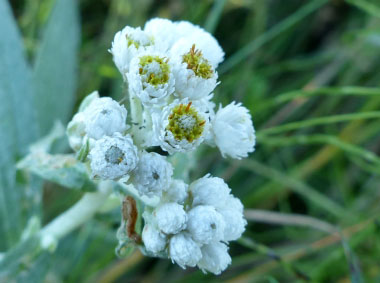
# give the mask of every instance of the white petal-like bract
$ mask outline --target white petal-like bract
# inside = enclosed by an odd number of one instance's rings
[[[142,239],[146,249],[150,252],[156,254],[162,251],[166,248],[167,241],[166,236],[162,234],[159,230],[152,225],[146,224],[142,232]]]
[[[224,243],[218,242],[214,242],[207,245],[205,245],[201,248],[202,254],[202,259],[199,261],[198,266],[203,272],[210,272],[217,275],[221,274],[231,263],[231,258],[228,253],[228,247]]]
[[[189,234],[183,232],[173,236],[170,240],[169,247],[169,257],[180,266],[185,269],[186,266],[194,267],[199,261],[202,257],[201,249],[197,243],[193,240]]]
[[[175,234],[181,231],[186,228],[187,216],[182,205],[175,203],[167,203],[158,207],[153,213],[153,215],[159,229],[166,234]]]

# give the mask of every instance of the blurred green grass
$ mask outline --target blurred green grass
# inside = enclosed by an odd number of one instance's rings
[[[197,178],[209,172],[225,178],[236,196],[242,199],[247,209],[265,209],[282,213],[303,214],[329,223],[342,231],[343,239],[311,228],[268,224],[251,220],[243,239],[230,245],[230,252],[233,257],[233,265],[220,276],[205,275],[194,269],[182,270],[168,261],[142,257],[138,252],[125,259],[119,260],[113,255],[116,244],[115,232],[119,224],[119,210],[97,217],[82,228],[64,239],[54,255],[43,254],[34,262],[35,272],[45,269],[44,282],[177,282],[212,282],[220,281],[243,282],[294,282],[311,280],[315,282],[380,282],[380,205],[380,158],[380,84],[380,3],[375,0],[324,1],[280,0],[155,1],[151,0],[131,1],[121,0],[99,1],[81,0],[80,4],[81,26],[81,42],[78,72],[77,106],[84,96],[97,88],[101,94],[120,99],[123,95],[122,80],[107,51],[116,32],[126,25],[141,26],[149,19],[156,16],[179,20],[188,20],[212,31],[226,52],[226,61],[219,67],[221,83],[214,92],[216,101],[225,105],[233,100],[241,101],[251,112],[258,136],[257,150],[246,161],[223,160],[215,149],[202,149],[202,164],[190,174],[192,178]],[[54,4],[54,0],[24,1],[18,0],[10,2],[22,31],[29,59],[33,62],[40,43],[42,31]],[[46,222],[68,207],[79,197],[78,193],[46,184],[44,198],[44,218]]]

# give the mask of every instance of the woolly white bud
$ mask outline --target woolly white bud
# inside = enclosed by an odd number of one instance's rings
[[[145,32],[152,35],[155,39],[156,43],[158,44],[162,51],[167,51],[174,43],[178,38],[178,34],[176,25],[171,21],[167,19],[159,18],[154,18],[145,23],[144,29]]]
[[[166,189],[170,185],[171,177],[173,173],[173,169],[171,164],[162,156],[156,153],[151,153],[143,152],[140,156],[138,164],[136,168],[133,172],[131,181],[135,187],[141,195],[153,196],[156,195],[160,197],[162,195],[162,191]]]
[[[186,97],[193,100],[204,98],[212,92],[217,85],[217,73],[210,63],[204,57],[200,50],[197,50],[194,44],[190,49],[178,54],[172,54],[173,57],[176,58],[173,71],[175,79],[175,88],[176,90],[175,95],[179,95],[182,99]]]
[[[207,175],[191,183],[189,188],[192,194],[193,198],[193,206],[201,204],[202,205],[209,205],[217,207],[225,203],[229,196],[230,189],[223,179],[216,177],[211,177],[208,173]]]
[[[153,225],[145,224],[144,228],[142,232],[142,239],[147,250],[155,254],[156,254],[164,250],[166,246],[166,236],[159,232]]]
[[[169,247],[169,255],[173,262],[175,262],[183,268],[185,269],[186,266],[194,267],[198,263],[202,256],[201,250],[197,243],[193,241],[189,234],[183,232],[173,236],[170,240]]]
[[[175,81],[172,72],[172,66],[168,58],[164,54],[158,53],[145,52],[131,60],[130,71],[127,75],[130,92],[137,96],[145,106],[160,106],[166,103],[166,97],[174,92],[174,85]]]
[[[245,230],[245,226],[248,224],[243,214],[243,206],[239,199],[229,195],[229,197],[224,205],[219,207],[218,211],[222,216],[226,224],[226,227],[224,231],[224,241],[231,241],[239,239]]]
[[[226,224],[224,221],[222,216],[216,211],[214,207],[210,206],[205,206],[201,205],[193,208],[188,212],[188,216],[187,229],[191,234],[193,239],[199,243],[203,244],[207,244],[213,241],[218,241],[223,239]]]
[[[228,267],[231,263],[231,258],[228,252],[228,247],[224,244],[220,242],[215,242],[205,245],[201,248],[202,254],[202,259],[199,261],[198,266],[203,272],[207,271],[212,273],[218,275]]]
[[[165,203],[157,208],[153,213],[155,219],[158,227],[161,231],[167,234],[175,234],[186,228],[187,216],[185,210],[184,212],[183,206],[176,203]]]
[[[124,29],[116,33],[114,39],[112,43],[112,47],[109,51],[112,53],[114,62],[117,67],[122,74],[123,74],[124,79],[126,74],[129,70],[130,63],[133,57],[142,52],[153,48],[154,41],[152,36],[138,28],[134,28],[127,26]]]
[[[164,201],[169,202],[175,202],[180,204],[184,203],[188,196],[188,186],[184,181],[176,179],[173,179],[170,185],[166,191],[164,193],[163,197]]]
[[[90,152],[89,157],[91,161],[90,165],[92,170],[92,175],[95,177],[99,177],[102,179],[118,179],[126,175],[136,167],[138,160],[137,149],[134,145],[130,136],[123,136],[119,133],[116,133],[112,136],[105,136],[101,139],[97,140]]]
[[[205,112],[204,111],[205,106],[202,101],[190,102],[186,99],[182,100],[183,101],[176,100],[171,104],[164,108],[160,114],[155,113],[153,117],[153,128],[156,136],[156,140],[163,150],[165,150],[172,154],[176,152],[184,152],[193,150],[202,143],[209,130],[209,113]]]
[[[91,103],[84,111],[85,118],[86,132],[89,137],[97,140],[105,136],[110,136],[116,132],[123,133],[127,128],[126,122],[127,114],[127,110],[117,102],[109,97],[103,97],[93,100]]]
[[[215,142],[221,152],[223,157],[229,156],[233,158],[240,159],[248,156],[249,153],[254,151],[255,141],[255,132],[248,109],[244,107],[239,103],[232,102],[232,103],[223,108],[220,108],[217,112],[212,122],[212,131],[214,135]]]

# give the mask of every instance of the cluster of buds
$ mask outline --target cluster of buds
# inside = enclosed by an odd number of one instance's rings
[[[70,145],[77,154],[78,159],[88,164],[92,178],[116,181],[134,187],[140,196],[157,199],[157,206],[145,206],[143,215],[145,224],[143,229],[141,248],[148,255],[170,258],[183,268],[196,265],[204,271],[220,274],[232,261],[228,253],[228,242],[238,239],[245,230],[246,222],[243,216],[243,207],[240,201],[231,195],[229,188],[222,179],[208,175],[187,185],[184,181],[173,178],[173,167],[166,156],[180,152],[192,152],[203,142],[219,149],[223,157],[242,159],[255,149],[255,133],[249,111],[239,103],[234,102],[216,110],[212,99],[214,90],[219,83],[216,69],[223,60],[224,52],[213,36],[199,27],[185,21],[175,22],[164,19],[152,19],[146,23],[144,29],[127,26],[116,34],[110,50],[114,61],[128,87],[131,118],[124,106],[108,97],[101,97],[95,92],[86,97],[67,128]],[[157,147],[168,153],[164,155],[154,152]]]

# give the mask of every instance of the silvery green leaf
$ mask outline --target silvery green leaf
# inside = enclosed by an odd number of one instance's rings
[[[67,188],[76,189],[87,191],[95,191],[97,188],[97,184],[90,180],[85,163],[78,162],[74,155],[70,154],[61,154],[53,155],[43,152],[36,152],[30,154],[17,164],[17,168],[20,169],[29,171],[39,176],[44,179],[58,184]]]

